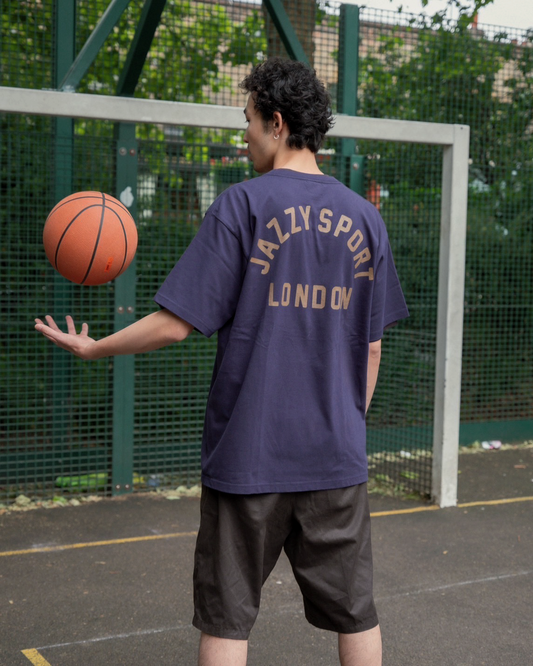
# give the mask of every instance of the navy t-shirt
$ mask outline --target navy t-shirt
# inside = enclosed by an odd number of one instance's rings
[[[202,482],[209,487],[226,492],[244,494],[317,490],[345,487],[367,481],[365,414],[367,367],[369,342],[381,339],[385,327],[409,315],[396,273],[385,226],[376,208],[332,177],[279,169],[234,186],[222,193],[208,210],[199,231],[154,298],[158,304],[184,319],[208,337],[218,330],[218,348],[206,412],[202,449]]]

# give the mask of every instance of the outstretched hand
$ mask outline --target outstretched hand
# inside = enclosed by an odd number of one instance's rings
[[[46,324],[40,319],[35,319],[35,329],[59,347],[71,353],[80,358],[88,360],[92,358],[91,349],[96,341],[88,336],[88,324],[83,322],[80,334],[76,333],[75,325],[71,316],[67,316],[66,319],[68,333],[62,332],[50,315],[45,316]]]

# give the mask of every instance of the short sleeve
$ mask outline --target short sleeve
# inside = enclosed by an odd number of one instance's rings
[[[390,245],[387,238],[386,247],[375,270],[370,329],[370,343],[382,338],[384,330],[398,321],[409,316],[409,314],[396,270]]]
[[[217,331],[230,319],[234,316],[240,295],[246,260],[239,239],[213,213],[208,212],[198,232],[185,252],[171,271],[154,298],[159,305],[182,318],[208,337]]]

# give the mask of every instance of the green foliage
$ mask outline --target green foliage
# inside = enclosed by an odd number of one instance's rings
[[[227,41],[227,47],[221,56],[224,63],[230,63],[233,65],[246,65],[254,63],[261,59],[266,52],[267,45],[264,30],[264,23],[262,15],[258,10],[254,10],[243,22],[235,27]]]
[[[474,0],[464,4],[463,0],[447,0],[445,7],[434,14],[432,20],[434,24],[443,22],[447,13],[450,8],[455,9],[459,11],[459,18],[458,23],[463,26],[466,26],[472,23],[479,10],[494,2],[494,0]],[[421,3],[424,8],[428,6],[429,0],[421,0]]]
[[[499,158],[504,149],[520,145],[533,118],[533,80],[531,76],[531,48],[518,49],[501,38],[494,41],[480,39],[470,30],[457,26],[453,30],[442,27],[437,31],[422,25],[413,36],[407,49],[406,38],[414,29],[396,28],[380,38],[379,48],[361,61],[360,114],[375,117],[393,117],[408,120],[467,124],[471,127],[472,144],[471,153],[473,162],[480,168],[487,183],[493,181],[492,162]],[[506,91],[497,90],[497,78],[505,67],[515,70],[518,75],[505,81]],[[421,182],[421,175],[414,173],[410,181],[415,185]],[[520,150],[527,149],[531,158],[531,140],[527,140]]]
[[[233,87],[235,83],[225,72],[223,65],[250,65],[266,52],[266,40],[261,12],[257,8],[243,18],[234,19],[230,5],[196,2],[189,0],[168,0],[155,35],[135,93],[137,97],[193,102],[209,102],[214,94]],[[22,0],[16,3],[2,3],[0,18],[0,69],[2,85],[51,88],[53,84],[53,18],[52,1],[35,3]],[[116,93],[118,79],[134,37],[136,25],[140,17],[143,2],[133,2],[123,14],[98,55],[79,85],[78,91],[112,95]],[[90,37],[109,4],[109,0],[80,0],[77,4],[76,52],[78,53]],[[112,134],[111,124],[77,122],[77,132]]]
[[[359,109],[361,115],[433,122],[466,124],[470,126],[471,182],[492,192],[494,209],[491,213],[506,225],[512,225],[517,236],[522,236],[533,225],[529,201],[533,185],[530,166],[533,162],[533,138],[530,131],[533,115],[533,35],[528,33],[526,43],[519,46],[512,43],[505,34],[497,35],[493,40],[483,39],[466,25],[442,23],[438,26],[417,21],[410,27],[396,27],[381,36],[377,50],[362,58]],[[427,188],[440,181],[440,160],[427,160],[432,149],[424,146],[406,146],[403,150],[409,161],[403,177],[411,189]],[[382,159],[389,161],[398,148],[391,145],[384,148]]]
[[[248,64],[256,60],[257,54],[265,50],[265,39],[259,17],[259,11],[255,11],[242,21],[233,21],[227,7],[217,3],[199,3],[186,0],[168,0],[163,13],[136,90],[136,96],[147,97],[154,95],[161,99],[194,102],[209,102],[212,95],[234,84],[219,66],[224,63],[235,65]],[[140,8],[133,7],[123,18],[83,82],[83,88],[109,94],[115,91],[117,74],[121,69],[134,34],[135,26],[135,11]],[[79,41],[82,45],[90,35],[96,20],[105,10],[108,0],[97,0],[91,3],[80,2]]]
[[[52,3],[36,3],[29,0],[20,0],[16,2],[4,2],[0,4],[0,85],[5,86],[39,87],[48,88],[52,86],[52,55],[50,38],[52,21]],[[13,62],[17,63],[18,67],[13,67]]]
[[[359,113],[367,116],[470,125],[470,155],[471,159],[466,262],[462,405],[461,419],[467,422],[530,417],[531,409],[532,286],[533,211],[531,205],[533,190],[533,33],[526,33],[524,42],[516,45],[504,32],[489,39],[470,27],[465,12],[462,20],[452,24],[439,15],[382,30],[378,46],[360,61]],[[442,157],[439,150],[426,146],[359,142],[359,151],[368,155],[368,178],[379,183],[389,196],[381,200],[381,211],[394,241],[395,258],[408,303],[414,302],[407,328],[413,337],[399,367],[406,368],[404,398],[415,398],[421,422],[431,418],[432,407],[423,397],[431,387],[435,351],[427,332],[435,330],[439,253],[440,190]],[[380,420],[392,411],[398,424],[409,425],[411,412],[402,417],[402,404],[391,395],[381,402],[378,388],[375,405]]]

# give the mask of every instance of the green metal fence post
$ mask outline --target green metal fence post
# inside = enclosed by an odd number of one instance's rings
[[[124,494],[132,491],[133,469],[134,405],[134,368],[135,360],[132,355],[115,357],[113,368],[113,418],[112,491],[114,495]],[[134,124],[119,123],[116,130],[116,195],[128,208],[135,220],[137,216],[137,173],[138,151]],[[114,322],[114,330],[118,331],[135,321],[135,259],[125,274],[115,280]]]
[[[58,445],[67,445],[70,422],[70,405],[73,362],[73,358],[62,350],[54,347],[52,351],[53,421],[53,440]],[[76,9],[76,0],[56,0],[54,8],[54,67],[53,80],[55,86],[64,76],[66,71],[74,59],[75,49]],[[53,165],[54,173],[54,205],[63,198],[72,193],[73,181],[73,144],[74,122],[72,118],[55,118],[54,159]],[[72,285],[59,274],[54,274],[54,315],[60,322],[71,311]]]
[[[344,114],[353,116],[357,115],[357,98],[359,67],[359,6],[342,4],[340,10],[339,42],[337,103],[338,112]],[[362,195],[364,194],[364,181],[365,157],[356,154],[356,143],[354,139],[340,139],[341,166],[340,175],[341,180],[353,190]]]
[[[338,76],[337,105],[339,113],[355,116],[357,112],[357,100],[359,57],[359,6],[342,4],[340,10]],[[343,139],[343,146],[351,148],[350,153],[354,153],[355,139]]]
[[[113,380],[113,444],[112,467],[112,491],[115,496],[133,491],[134,402],[135,384],[135,360],[133,356],[119,356],[114,359]],[[146,0],[141,17],[117,86],[117,96],[129,96],[133,95],[163,10],[167,0]],[[116,195],[128,208],[133,217],[137,220],[137,197],[138,145],[135,134],[136,125],[129,123],[118,123],[115,128],[116,148]],[[114,331],[120,330],[135,321],[135,282],[136,276],[134,260],[126,273],[115,280]]]

